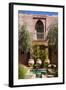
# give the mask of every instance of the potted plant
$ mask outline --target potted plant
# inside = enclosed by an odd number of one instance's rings
[[[41,51],[39,46],[37,46],[35,52],[34,53],[34,57],[36,61],[36,66],[40,66],[42,64],[41,57]]]

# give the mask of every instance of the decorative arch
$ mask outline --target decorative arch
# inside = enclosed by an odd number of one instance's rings
[[[37,34],[37,39],[44,39],[44,26],[42,21],[40,20],[38,20],[35,25],[35,27]]]

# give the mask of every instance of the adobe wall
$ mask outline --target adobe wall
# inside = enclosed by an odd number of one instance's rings
[[[31,15],[25,14],[20,14],[18,15],[18,19],[19,29],[22,25],[26,24],[27,28],[27,30],[31,33],[35,33],[36,32],[35,27],[36,22],[39,20],[39,19],[33,19],[34,17],[41,18],[46,18],[46,27],[45,24],[45,20],[44,19],[40,19],[42,21],[44,25],[44,33],[46,38],[48,32],[48,28],[51,24],[56,23],[58,23],[58,17],[57,16],[53,16],[43,15],[33,15],[29,14]],[[35,37],[35,36],[34,35],[34,37]]]

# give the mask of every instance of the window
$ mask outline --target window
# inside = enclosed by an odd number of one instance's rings
[[[38,20],[35,26],[35,28],[37,32],[37,39],[40,40],[44,39],[44,26],[42,21],[40,20]]]

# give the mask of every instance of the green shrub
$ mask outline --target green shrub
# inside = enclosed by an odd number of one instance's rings
[[[54,43],[57,47],[58,41],[58,26],[57,22],[55,23],[50,25],[48,28],[49,31],[48,34],[49,43]]]
[[[24,79],[26,74],[28,70],[27,67],[21,64],[19,64],[18,73],[18,78],[20,79]]]
[[[19,33],[19,48],[25,53],[29,52],[31,47],[31,39],[29,31],[27,29],[26,25],[24,25],[20,28]]]
[[[45,56],[44,58],[44,50],[41,50],[39,46],[34,46],[34,55],[33,55],[35,59],[39,59],[44,60]]]

